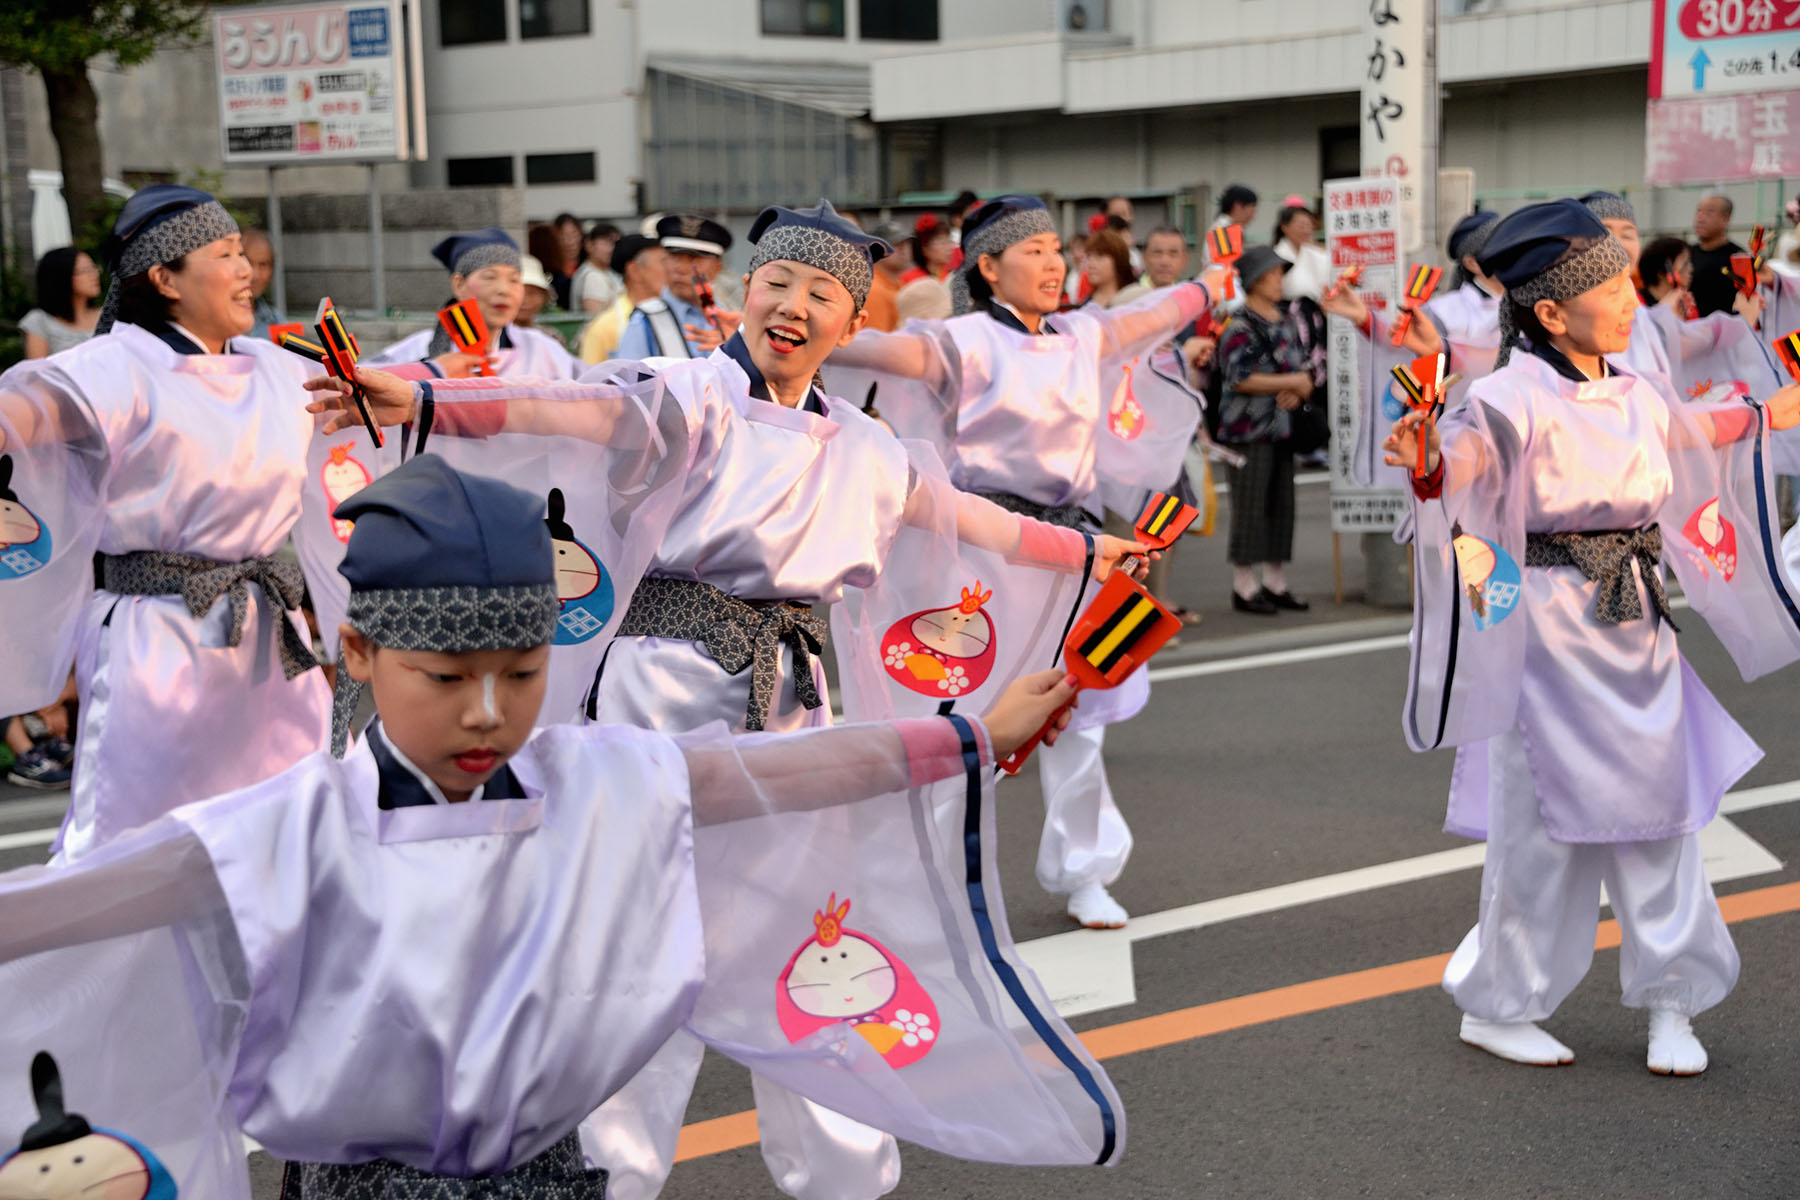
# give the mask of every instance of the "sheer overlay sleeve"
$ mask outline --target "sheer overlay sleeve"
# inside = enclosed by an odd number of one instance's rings
[[[1122,309],[1093,311],[1093,315],[1102,327],[1102,356],[1107,359],[1136,357],[1195,320],[1212,306],[1213,300],[1205,285],[1196,281],[1188,281],[1152,292]]]
[[[951,722],[935,716],[884,723],[860,724],[786,734],[746,734],[723,740],[710,728],[678,738],[687,760],[695,821],[700,825],[712,825],[772,814],[807,812],[904,791],[965,772],[960,736]],[[993,759],[983,724],[971,717],[984,767]]]
[[[872,371],[921,382],[936,391],[946,388],[948,376],[942,356],[929,334],[913,330],[891,333],[865,329],[854,338],[848,346],[840,347],[830,355],[832,365]]]

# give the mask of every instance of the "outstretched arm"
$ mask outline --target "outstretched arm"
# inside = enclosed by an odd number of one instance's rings
[[[1103,328],[1102,356],[1109,359],[1128,359],[1136,357],[1195,321],[1215,303],[1214,297],[1222,291],[1226,268],[1214,267],[1200,280],[1179,283],[1152,292],[1122,309],[1097,311],[1093,314]]]
[[[851,725],[786,734],[744,734],[725,740],[688,736],[680,739],[688,765],[695,823],[704,826],[777,813],[805,812],[864,800],[962,774],[966,768],[959,733],[948,718],[930,717],[892,722]],[[976,733],[980,766],[986,768],[1022,744],[1074,695],[1073,682],[1059,671],[1046,671],[1015,680],[981,719],[969,721]]]
[[[426,394],[434,400],[434,431],[450,436],[483,437],[506,433],[569,437],[605,445],[617,445],[619,437],[635,436],[645,425],[634,418],[657,392],[647,383],[642,391],[613,383],[583,383],[561,380],[474,378],[415,383],[381,370],[358,367],[356,375],[379,425],[390,426],[414,421]],[[316,395],[307,410],[331,414],[322,431],[326,435],[359,423],[356,407],[342,381],[328,375],[309,380],[304,386]]]
[[[834,350],[827,361],[833,365],[879,372],[922,382],[934,390],[941,390],[948,382],[941,352],[929,335],[915,332],[888,333],[864,328],[848,345]]]

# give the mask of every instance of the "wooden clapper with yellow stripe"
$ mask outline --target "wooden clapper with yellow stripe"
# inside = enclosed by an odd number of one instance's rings
[[[480,357],[481,361],[473,373],[479,376],[494,376],[496,372],[490,351],[490,332],[475,300],[468,298],[438,311],[439,321],[458,351]]]
[[[1181,628],[1180,620],[1156,600],[1124,570],[1115,569],[1077,620],[1064,644],[1064,664],[1081,688],[1104,689],[1116,687],[1141,666]],[[1008,774],[1016,774],[1052,724],[1067,710],[1065,705],[1033,737],[1002,761],[1001,765]]]
[[[1800,382],[1800,330],[1795,330],[1778,339],[1772,345],[1791,376],[1796,382]]]
[[[1150,550],[1158,551],[1167,549],[1190,527],[1200,514],[1197,508],[1182,501],[1174,495],[1158,492],[1151,495],[1134,528],[1136,539]],[[1132,574],[1141,560],[1140,556],[1133,554],[1121,560],[1116,569]]]
[[[330,373],[350,385],[352,398],[363,424],[368,430],[377,448],[385,445],[385,439],[368,409],[366,396],[355,378],[355,368],[360,355],[360,345],[344,324],[328,296],[320,301],[314,326],[318,341],[309,340],[296,331],[299,327],[284,327],[276,340],[281,347],[326,366]]]
[[[1208,236],[1212,263],[1233,269],[1244,250],[1244,233],[1241,224],[1233,224],[1210,229]],[[1235,272],[1226,276],[1224,298],[1229,299],[1235,296]]]
[[[1425,478],[1429,426],[1435,418],[1443,394],[1449,383],[1445,378],[1446,355],[1439,353],[1417,357],[1409,364],[1402,364],[1392,368],[1392,374],[1405,393],[1410,409],[1427,411],[1427,418],[1417,426],[1417,454],[1414,475]]]
[[[1391,345],[1400,346],[1410,328],[1414,313],[1430,299],[1441,279],[1442,269],[1434,266],[1420,265],[1414,268],[1408,279],[1406,292],[1401,304],[1401,312],[1394,325],[1391,337]]]

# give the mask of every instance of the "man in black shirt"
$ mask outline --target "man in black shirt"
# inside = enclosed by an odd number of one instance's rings
[[[1692,281],[1690,290],[1700,317],[1719,311],[1732,312],[1736,288],[1730,272],[1730,260],[1733,255],[1746,253],[1743,247],[1728,238],[1728,229],[1734,206],[1728,196],[1714,194],[1704,197],[1697,206],[1693,227],[1698,243],[1691,248]]]

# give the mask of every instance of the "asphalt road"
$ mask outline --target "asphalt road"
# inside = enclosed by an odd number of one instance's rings
[[[1075,1191],[1091,1200],[1191,1197],[1788,1197],[1800,1194],[1795,996],[1800,983],[1800,916],[1779,912],[1733,924],[1745,967],[1736,993],[1696,1023],[1713,1064],[1699,1079],[1660,1079],[1644,1070],[1644,1017],[1618,1006],[1616,949],[1598,952],[1590,976],[1547,1026],[1577,1052],[1575,1065],[1550,1071],[1503,1063],[1457,1042],[1457,1011],[1424,970],[1389,994],[1356,1002],[1344,975],[1448,953],[1475,918],[1479,870],[1467,867],[1404,882],[1392,882],[1132,941],[1129,1002],[1073,1018],[1079,1032],[1252,995],[1251,1023],[1213,1033],[1204,1007],[1167,1044],[1105,1061],[1127,1107],[1130,1146],[1119,1167],[1099,1171],[996,1169],[906,1148],[898,1197],[979,1197],[1009,1200]],[[1296,589],[1326,601],[1301,620],[1218,613],[1226,593],[1220,545],[1189,545],[1177,563],[1177,593],[1208,612],[1207,623],[1159,660],[1159,670],[1205,662],[1210,673],[1159,681],[1149,710],[1108,735],[1112,783],[1138,835],[1137,851],[1115,893],[1147,930],[1153,913],[1467,846],[1439,832],[1451,758],[1409,754],[1397,730],[1406,654],[1390,644],[1405,616],[1329,604],[1329,539],[1322,534],[1323,487],[1305,489]],[[1800,715],[1793,670],[1746,686],[1699,617],[1690,617],[1681,644],[1701,676],[1768,753],[1739,789],[1800,780],[1800,753],[1790,735]],[[1039,891],[1031,873],[1040,812],[1036,779],[1029,773],[1003,788],[1001,867],[1014,936],[1021,942],[1071,931],[1058,903]],[[1717,885],[1729,911],[1772,886],[1800,882],[1800,803],[1778,802],[1732,814],[1728,821],[1781,865]],[[666,1195],[691,1200],[778,1195],[752,1146],[694,1158],[678,1165]],[[688,1114],[691,1123],[750,1109],[747,1074],[725,1060],[709,1059]],[[0,793],[0,839],[55,823],[59,800]],[[1322,979],[1320,1010],[1282,1017],[1287,997],[1259,994]],[[42,847],[0,849],[0,866],[37,860]],[[1107,935],[1073,934],[1095,945],[1094,976],[1105,975]],[[273,1165],[262,1162],[257,1195],[272,1195]]]

